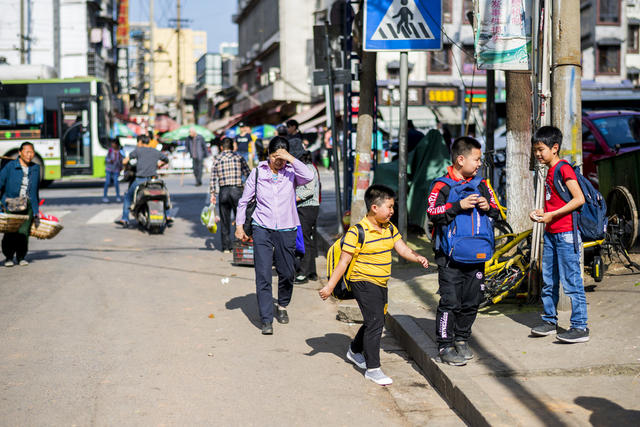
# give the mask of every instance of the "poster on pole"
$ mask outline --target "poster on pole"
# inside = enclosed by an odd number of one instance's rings
[[[532,22],[530,14],[526,12],[531,10],[531,0],[477,0],[476,7],[477,25],[475,39],[475,46],[478,68],[483,69],[506,70],[531,70],[531,44]]]

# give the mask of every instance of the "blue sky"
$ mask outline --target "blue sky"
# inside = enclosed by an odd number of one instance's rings
[[[188,27],[197,30],[206,31],[208,36],[207,47],[209,52],[217,52],[220,42],[237,42],[237,26],[230,20],[237,7],[237,0],[181,0],[181,14],[183,19],[192,19]],[[169,27],[169,19],[176,18],[176,0],[155,0],[154,4],[156,25],[162,27]],[[136,22],[149,20],[149,0],[130,0],[130,21]]]

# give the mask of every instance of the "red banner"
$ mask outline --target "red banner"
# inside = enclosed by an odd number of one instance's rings
[[[119,0],[118,13],[117,31],[116,36],[116,42],[118,46],[128,46],[129,42],[129,0]]]

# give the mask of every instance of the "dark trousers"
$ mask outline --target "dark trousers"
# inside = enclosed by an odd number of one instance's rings
[[[311,274],[316,274],[317,240],[316,242],[316,224],[319,211],[319,206],[307,206],[298,208],[298,213],[301,224],[305,250],[305,254],[300,265],[299,272],[302,275],[308,276]]]
[[[352,291],[362,313],[364,321],[351,344],[351,350],[355,353],[363,353],[366,363],[367,369],[374,369],[380,367],[380,342],[384,324],[385,314],[385,309],[388,299],[388,289],[365,281],[359,282],[351,282]]]
[[[14,233],[5,233],[2,242],[2,251],[5,257],[10,260],[13,260],[14,254],[16,257],[18,262],[23,259],[24,259],[28,251],[28,236],[21,233],[16,232]]]
[[[230,235],[231,217],[231,212],[235,216],[238,204],[243,192],[242,187],[230,186],[222,186],[218,195],[218,199],[220,216],[221,230],[222,250],[231,250],[232,247]]]
[[[195,175],[196,185],[201,185],[202,183],[202,177],[203,159],[199,158],[192,158],[192,162],[194,177]]]
[[[471,329],[476,317],[482,293],[480,288],[484,282],[484,264],[461,264],[450,261],[446,266],[439,266],[438,271],[439,290],[440,298],[436,316],[436,331],[438,346],[441,349],[452,346],[455,340],[468,340],[471,334]]]
[[[272,268],[274,261],[278,277],[278,304],[283,307],[288,306],[292,296],[295,267],[295,249],[296,231],[278,231],[266,229],[253,225],[254,262],[256,278],[256,291],[260,315],[262,323],[271,323],[273,319]]]

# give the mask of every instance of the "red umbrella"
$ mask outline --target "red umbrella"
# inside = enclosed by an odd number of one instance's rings
[[[168,116],[164,115],[160,115],[155,118],[154,128],[157,132],[162,133],[172,131],[179,128],[179,124]]]
[[[129,122],[125,125],[137,135],[141,135],[146,134],[146,132],[143,127],[139,125],[134,123]]]

